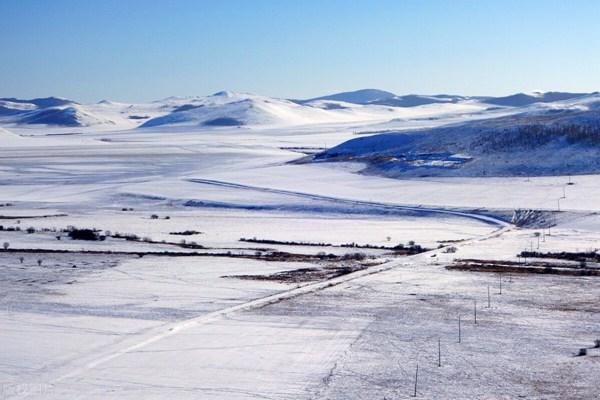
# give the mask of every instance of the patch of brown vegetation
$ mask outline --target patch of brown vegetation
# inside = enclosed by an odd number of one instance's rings
[[[468,259],[459,259],[453,264],[445,267],[449,270],[474,271],[478,272],[499,273],[524,273],[581,276],[600,276],[600,269],[583,267],[572,264],[564,263],[536,262],[532,262],[525,264],[512,261],[490,260]]]
[[[222,276],[225,278],[232,278],[248,280],[273,281],[284,283],[300,283],[327,280],[358,271],[363,270],[375,264],[371,263],[346,263],[342,264],[328,264],[321,266],[302,268],[265,275],[236,275]]]

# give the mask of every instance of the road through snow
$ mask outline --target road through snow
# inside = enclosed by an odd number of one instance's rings
[[[274,194],[298,197],[312,200],[321,201],[334,202],[340,204],[359,206],[374,207],[388,210],[407,211],[419,214],[423,216],[431,214],[439,214],[472,219],[489,224],[503,227],[510,225],[506,221],[496,216],[479,213],[475,211],[458,210],[438,207],[431,207],[385,203],[348,199],[315,194],[270,188],[246,185],[222,181],[205,179],[189,179],[188,181],[195,183],[230,188],[234,189],[269,193]]]
[[[257,299],[192,318],[148,329],[141,334],[134,335],[119,341],[100,352],[89,354],[65,364],[41,376],[39,380],[51,386],[61,384],[78,377],[119,357],[139,350],[154,343],[181,333],[193,327],[212,323],[234,314],[260,308],[304,295],[316,292],[348,282],[390,270],[404,265],[426,261],[433,253],[440,252],[440,248],[427,252],[391,261],[384,264],[324,281],[308,284],[272,295]],[[511,229],[511,225],[501,220],[490,217],[449,210],[437,209],[413,208],[421,211],[455,215],[461,217],[471,218],[501,226],[492,232],[462,242],[459,246],[483,241],[490,238],[494,238]],[[39,394],[23,391],[10,398],[31,398]],[[327,197],[298,193],[297,196],[308,196],[321,199]],[[270,189],[254,188],[248,187],[252,190],[272,190],[276,192],[286,192]],[[385,207],[406,207],[386,204]],[[225,183],[216,182],[213,184],[234,185]],[[379,204],[377,203],[363,202],[367,204]],[[340,199],[339,201],[352,201]],[[331,198],[327,200],[339,200]]]

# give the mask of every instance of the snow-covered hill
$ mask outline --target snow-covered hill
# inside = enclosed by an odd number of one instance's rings
[[[355,91],[338,93],[298,102],[304,103],[316,100],[331,100],[364,105],[384,105],[398,107],[414,107],[428,104],[443,103],[456,103],[460,101],[469,100],[470,98],[465,96],[445,95],[422,95],[412,94],[399,96],[393,93],[377,89],[363,89]]]
[[[359,104],[367,104],[396,97],[395,94],[387,91],[376,89],[362,89],[357,91],[344,92],[323,96],[306,100],[302,100],[299,102],[308,102],[316,100],[331,100]]]
[[[389,176],[502,176],[525,175],[550,175],[574,173],[599,173],[600,167],[600,95],[583,96],[579,101],[569,101],[549,107],[537,107],[522,113],[493,119],[474,121],[448,126],[416,131],[379,134],[350,140],[315,156],[315,161],[360,161],[368,164],[367,170]]]
[[[42,99],[22,100],[11,98],[0,99],[0,125],[25,127],[30,126],[37,127],[41,126],[54,127],[92,127],[100,129],[129,129],[137,127],[145,121],[157,116],[166,114],[178,106],[180,102],[169,100],[139,104],[130,104],[113,102],[105,100],[92,104],[81,104],[65,99],[52,97]]]
[[[51,107],[20,114],[15,118],[15,122],[21,124],[27,124],[44,125],[74,127],[89,126],[104,124],[114,124],[114,122],[88,112],[85,108],[79,105],[72,105],[64,107]]]
[[[388,99],[384,99],[376,102],[376,104],[387,105],[399,107],[416,107],[421,105],[443,103],[456,103],[471,100],[469,97],[453,95],[434,95],[430,96],[410,94],[412,95],[397,96]]]
[[[537,92],[527,93],[519,93],[502,97],[490,97],[483,100],[485,103],[503,106],[520,107],[536,103],[548,103],[573,99],[589,95],[585,93],[550,92]]]
[[[106,124],[114,124],[114,122],[100,115],[96,115],[85,106],[64,98],[50,97],[27,100],[23,100],[14,98],[4,98],[0,99],[0,121],[6,124],[29,125],[40,125],[73,127],[88,126]]]
[[[47,98],[39,98],[27,100],[23,100],[14,98],[0,98],[0,117],[15,116],[47,108],[75,105],[76,103],[70,100],[54,97],[49,97]]]
[[[332,99],[314,99],[301,102],[243,93],[227,92],[220,92],[211,96],[200,98],[192,98],[183,104],[180,100],[178,106],[173,108],[170,113],[149,120],[143,123],[142,128],[173,125],[186,126],[283,126],[304,125],[324,123],[342,123],[372,121],[387,121],[392,119],[437,114],[445,110],[424,108],[418,109],[412,109],[372,104],[358,104]],[[456,107],[447,109],[448,112],[465,112],[465,108]]]
[[[283,100],[248,94],[224,91],[205,97],[192,98],[184,103],[180,101],[168,114],[146,121],[141,127],[142,128],[170,125],[219,126],[264,125],[281,124],[300,124],[310,122],[320,122],[323,118],[317,113],[309,113],[307,108],[287,100]]]
[[[525,94],[521,93],[505,97],[476,97],[453,95],[419,95],[415,94],[399,96],[393,93],[377,89],[365,89],[351,92],[346,92],[305,100],[289,100],[244,93],[222,91],[209,96],[171,97],[147,103],[131,104],[114,102],[106,100],[91,104],[80,104],[71,100],[55,97],[22,100],[14,98],[0,98],[0,126],[37,127],[41,126],[71,128],[76,127],[103,130],[126,130],[140,127],[145,128],[178,126],[200,128],[206,127],[245,126],[251,127],[290,126],[341,123],[383,123],[400,120],[446,117],[450,115],[460,117],[469,113],[499,112],[512,113],[537,111],[541,109],[564,108],[570,101],[576,109],[584,99],[594,98],[594,94],[568,93],[554,92]]]

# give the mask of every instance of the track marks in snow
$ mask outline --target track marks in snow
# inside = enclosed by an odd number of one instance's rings
[[[321,201],[330,202],[352,206],[357,206],[388,211],[410,212],[422,216],[441,215],[473,219],[483,223],[501,226],[507,226],[510,224],[498,217],[482,214],[475,211],[459,210],[437,207],[428,207],[385,203],[348,199],[322,195],[293,191],[246,185],[222,181],[205,179],[189,179],[188,181],[193,183],[216,186],[239,190],[260,192],[301,198],[316,201]]]

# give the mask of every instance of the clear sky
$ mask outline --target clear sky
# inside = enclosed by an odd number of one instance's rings
[[[104,98],[121,101],[151,100],[173,95],[205,95],[224,89],[290,98],[306,98],[334,92],[366,88],[380,88],[398,93],[496,95],[535,90],[600,91],[600,0],[438,0],[314,0],[0,0],[0,96],[35,97],[55,95],[90,103]]]

